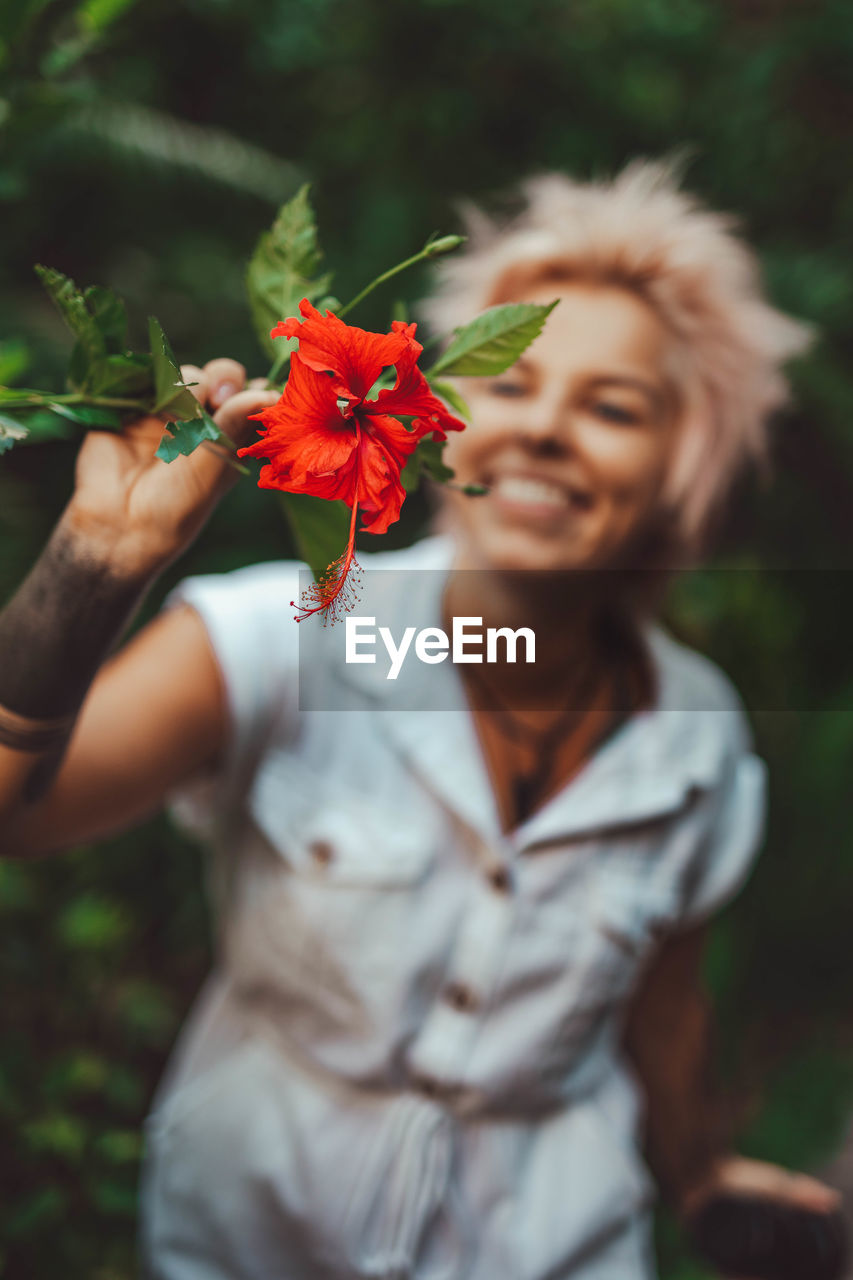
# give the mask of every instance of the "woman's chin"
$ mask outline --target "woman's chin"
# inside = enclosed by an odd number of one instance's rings
[[[580,571],[594,567],[596,558],[593,549],[579,541],[551,540],[536,532],[530,532],[516,528],[496,532],[488,537],[469,540],[469,561],[481,569],[499,572],[542,574]]]

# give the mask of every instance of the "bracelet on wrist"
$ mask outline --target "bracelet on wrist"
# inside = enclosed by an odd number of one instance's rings
[[[54,718],[35,718],[24,716],[0,705],[0,744],[15,750],[36,753],[41,753],[58,746],[66,740],[76,719],[76,713],[68,714]]]

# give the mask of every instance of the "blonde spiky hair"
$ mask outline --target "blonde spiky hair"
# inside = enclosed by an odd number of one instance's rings
[[[429,323],[440,331],[468,322],[480,310],[501,301],[523,299],[525,290],[545,282],[579,280],[621,285],[637,292],[650,304],[674,336],[672,376],[681,398],[682,428],[669,473],[665,498],[684,549],[695,549],[744,464],[767,458],[767,416],[787,400],[788,387],[780,366],[810,346],[811,328],[774,309],[764,297],[757,258],[735,233],[736,219],[707,209],[694,196],[679,190],[679,161],[636,161],[611,180],[580,182],[555,172],[532,178],[520,187],[527,206],[510,221],[495,221],[473,206],[464,207],[470,242],[464,252],[440,264],[437,290],[422,308]]]

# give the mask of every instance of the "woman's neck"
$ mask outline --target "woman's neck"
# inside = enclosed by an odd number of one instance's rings
[[[535,634],[535,663],[501,661],[478,673],[509,700],[531,708],[555,699],[586,698],[612,658],[602,641],[604,619],[614,613],[613,599],[607,597],[607,575],[581,572],[539,573],[468,568],[461,557],[452,569],[445,588],[443,603],[445,622],[455,616],[481,617],[483,628],[529,628]],[[497,651],[502,658],[505,651],[500,645]]]

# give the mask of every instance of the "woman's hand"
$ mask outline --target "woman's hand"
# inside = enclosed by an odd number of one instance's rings
[[[691,1216],[714,1196],[724,1194],[764,1197],[780,1203],[818,1212],[829,1213],[841,1207],[841,1197],[839,1192],[809,1175],[790,1171],[775,1164],[746,1158],[733,1154],[718,1160],[709,1175],[684,1194],[682,1205],[685,1215]]]
[[[717,1160],[710,1174],[684,1196],[682,1205],[695,1250],[729,1280],[842,1280],[849,1252],[846,1225],[840,1210],[840,1194],[814,1178],[767,1163],[732,1155]]]
[[[193,541],[220,498],[233,485],[238,473],[229,463],[230,452],[224,444],[206,442],[189,456],[182,456],[168,464],[154,456],[164,431],[164,419],[151,416],[134,421],[119,432],[91,431],[86,436],[77,458],[75,490],[63,521],[92,552],[121,574],[142,575],[160,571]],[[245,389],[245,369],[235,361],[223,358],[211,361],[202,369],[184,365],[182,375],[198,399],[211,412],[217,424],[236,446],[243,446],[254,437],[256,426],[247,416],[276,401],[278,394],[255,386]]]

